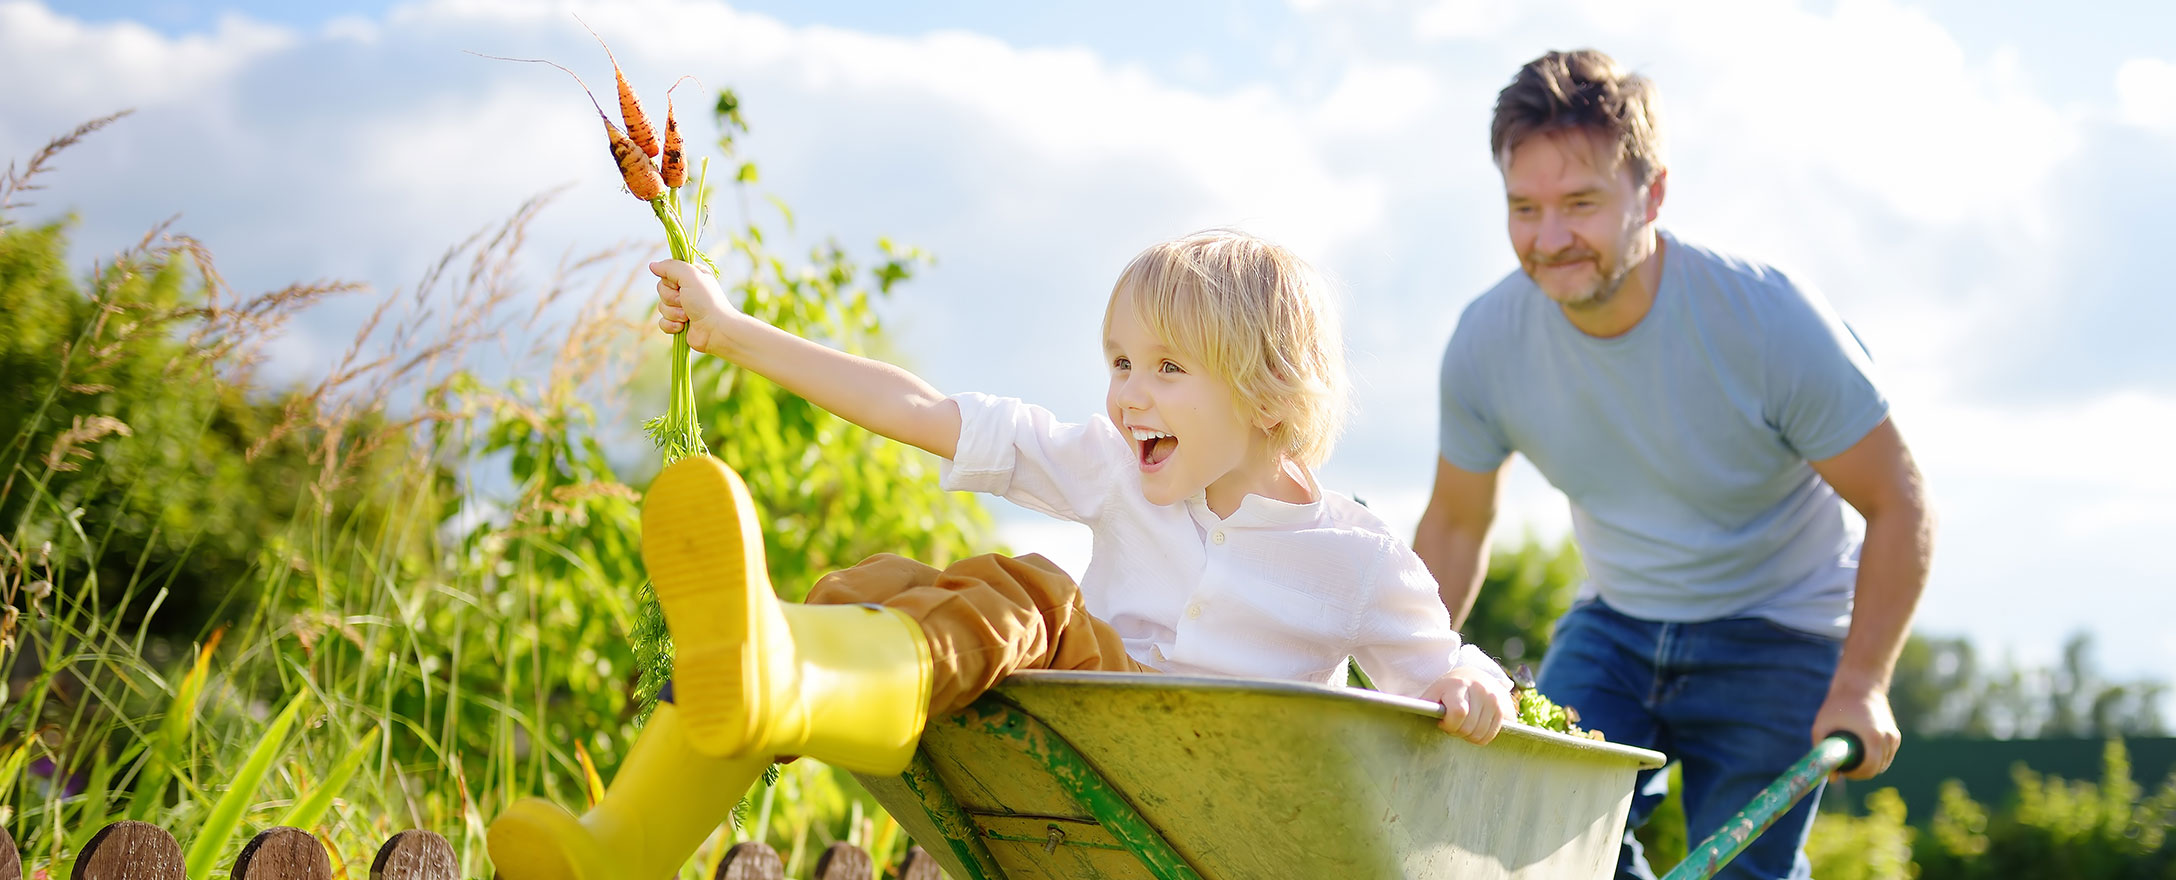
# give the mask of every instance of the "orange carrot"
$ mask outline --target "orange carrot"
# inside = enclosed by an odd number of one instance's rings
[[[526,63],[545,63],[566,72],[575,79],[592,102],[606,128],[610,151],[630,192],[643,201],[653,201],[664,195],[664,184],[660,173],[630,136],[620,131],[610,120],[580,77],[568,68],[548,60],[513,58],[469,52],[479,57]]]
[[[621,171],[624,181],[635,197],[644,201],[653,201],[664,196],[665,184],[658,169],[631,138],[606,119],[604,121],[613,156]]]
[[[655,132],[641,108],[634,92],[617,63],[609,46],[586,22],[581,22],[607,51],[613,66],[617,84],[620,107],[626,127],[627,134],[646,156],[657,157],[661,151]]]
[[[662,179],[667,188],[677,189],[686,183],[688,170],[684,154],[682,137],[678,129],[673,109],[671,92],[678,86],[678,82],[668,90],[668,112],[666,121],[661,168]]]

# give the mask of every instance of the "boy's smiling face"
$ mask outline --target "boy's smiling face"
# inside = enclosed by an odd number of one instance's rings
[[[1253,422],[1228,382],[1151,332],[1137,314],[1129,291],[1115,292],[1105,350],[1110,379],[1106,402],[1108,416],[1133,445],[1145,497],[1153,504],[1169,505],[1206,491],[1210,508],[1221,516],[1229,516],[1246,494],[1267,494],[1281,471],[1275,456],[1270,453],[1267,432]]]

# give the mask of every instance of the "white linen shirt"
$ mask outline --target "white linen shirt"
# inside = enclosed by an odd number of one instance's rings
[[[1307,476],[1318,502],[1292,505],[1250,493],[1229,518],[1219,518],[1200,494],[1174,505],[1152,505],[1143,494],[1135,444],[1103,415],[1086,424],[1060,423],[1051,412],[1015,399],[968,393],[954,396],[963,420],[954,458],[942,467],[944,488],[996,494],[1029,509],[1090,526],[1093,554],[1079,585],[1088,611],[1117,630],[1133,660],[1165,673],[1256,677],[1341,685],[1345,657],[1354,656],[1382,691],[1414,697],[1455,666],[1476,666],[1509,683],[1498,664],[1454,633],[1434,581],[1419,558],[1372,513],[1346,496],[1324,492]]]

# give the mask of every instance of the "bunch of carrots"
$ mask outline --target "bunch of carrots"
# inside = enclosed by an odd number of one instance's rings
[[[685,221],[680,202],[680,191],[689,178],[682,138],[673,111],[670,88],[662,141],[642,109],[634,91],[606,44],[615,75],[624,131],[611,120],[576,73],[551,61],[490,57],[503,60],[550,64],[574,76],[597,108],[605,128],[609,150],[627,188],[635,198],[649,203],[664,229],[673,259],[710,264],[708,256],[695,248],[689,230],[700,230],[705,215],[707,160],[698,176],[692,199],[692,223]],[[674,336],[668,412],[645,422],[644,430],[663,452],[665,463],[708,453],[696,409],[689,368],[690,349],[684,331]]]

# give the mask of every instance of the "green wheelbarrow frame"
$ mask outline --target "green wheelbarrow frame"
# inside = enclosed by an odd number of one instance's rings
[[[1437,704],[1370,691],[1278,681],[1123,673],[1034,671],[1015,674],[957,716],[931,719],[912,765],[900,776],[860,776],[861,783],[956,880],[1158,880],[1341,876],[1363,877],[1604,878],[1612,874],[1637,772],[1664,765],[1658,752],[1510,725],[1486,748],[1441,732]]]

